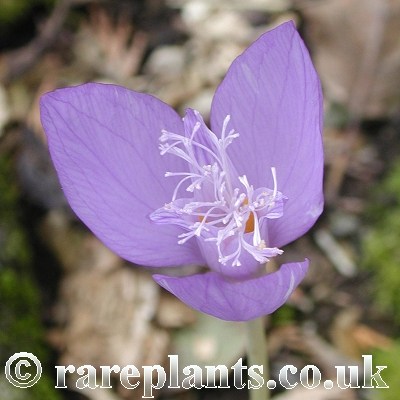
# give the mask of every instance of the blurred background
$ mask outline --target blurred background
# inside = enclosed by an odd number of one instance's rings
[[[326,166],[325,183],[326,205],[323,216],[308,234],[285,249],[285,257],[292,260],[307,257],[312,261],[309,274],[286,305],[266,320],[272,376],[275,380],[282,365],[293,364],[300,369],[309,363],[318,366],[325,379],[336,379],[335,365],[359,365],[363,354],[374,354],[374,365],[388,366],[381,374],[391,389],[306,390],[274,391],[275,399],[366,399],[397,400],[400,393],[399,365],[400,348],[400,0],[5,0],[0,0],[0,363],[3,367],[10,355],[24,350],[40,358],[44,371],[42,379],[30,389],[16,389],[0,374],[0,398],[6,400],[134,400],[142,397],[142,389],[128,391],[114,381],[113,389],[77,390],[73,376],[67,389],[55,389],[55,365],[163,365],[168,370],[168,354],[179,354],[180,365],[231,365],[246,354],[242,324],[231,324],[195,313],[156,285],[148,272],[123,261],[103,246],[72,214],[62,194],[49,157],[39,117],[38,100],[43,93],[61,87],[89,81],[110,82],[155,95],[182,112],[188,105],[208,117],[213,94],[233,59],[263,32],[289,19],[294,20],[311,53],[323,85],[325,97],[325,124],[324,137]],[[234,389],[175,390],[156,390],[155,397],[165,400],[224,399],[247,399],[247,392]]]

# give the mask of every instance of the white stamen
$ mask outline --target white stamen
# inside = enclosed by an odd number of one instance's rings
[[[221,138],[222,141],[226,140],[225,139],[225,135],[226,129],[231,117],[229,116],[231,115],[227,115],[224,120],[223,123]]]
[[[273,179],[274,186],[273,193],[273,197],[275,200],[275,198],[277,194],[277,180],[276,169],[275,167],[271,167],[271,171]]]
[[[269,258],[283,253],[280,249],[268,247],[262,236],[261,223],[267,218],[277,218],[281,215],[284,196],[278,191],[276,168],[271,166],[274,189],[260,188],[255,191],[245,175],[233,177],[232,164],[225,149],[240,135],[232,129],[228,131],[228,126],[231,119],[229,114],[224,118],[220,140],[204,124],[199,114],[195,112],[196,120],[191,129],[190,137],[182,136],[162,129],[160,140],[160,151],[162,156],[167,153],[177,156],[188,163],[190,171],[174,172],[166,172],[165,177],[181,177],[174,190],[171,202],[153,213],[151,217],[155,223],[176,223],[188,231],[178,236],[178,243],[183,244],[193,237],[197,237],[208,242],[214,242],[218,250],[219,262],[225,264],[229,261],[233,267],[241,266],[240,258],[243,251],[249,252],[259,263],[267,262]],[[177,199],[179,190],[186,181],[191,181],[185,191],[193,193],[193,199]],[[229,254],[225,254],[228,244],[231,249]],[[242,186],[235,187],[238,180]],[[166,214],[171,215],[166,220]],[[252,222],[248,224],[250,217]],[[206,231],[206,236],[202,237]]]
[[[253,246],[258,247],[262,241],[260,233],[259,221],[257,217],[253,211],[254,221],[254,227],[253,242]]]

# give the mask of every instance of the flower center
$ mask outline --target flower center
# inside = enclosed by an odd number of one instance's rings
[[[274,185],[273,190],[263,187],[255,189],[248,182],[246,175],[239,177],[227,153],[227,147],[240,135],[233,130],[227,131],[230,115],[225,118],[220,139],[207,128],[198,112],[189,109],[184,119],[185,136],[163,130],[160,139],[160,147],[161,155],[168,153],[183,159],[189,166],[188,171],[176,172],[166,172],[165,177],[181,177],[173,193],[171,202],[153,212],[150,217],[153,222],[161,224],[175,224],[180,226],[186,231],[179,236],[178,244],[182,244],[194,237],[207,242],[214,242],[218,250],[219,262],[225,265],[229,260],[233,266],[241,266],[240,258],[244,250],[261,263],[267,262],[269,258],[281,254],[283,250],[267,247],[266,243],[267,229],[266,220],[282,217],[285,198],[277,189],[277,180],[275,167],[271,168]],[[183,189],[186,184],[186,192],[193,193],[191,198],[183,197]]]
[[[249,233],[253,232],[255,228],[255,224],[254,215],[253,213],[250,213],[246,222],[244,231],[245,233]],[[198,218],[198,219],[201,223],[206,217],[201,215]],[[241,205],[246,205],[248,204],[248,200],[246,197]],[[206,221],[205,221],[206,223],[208,222]]]

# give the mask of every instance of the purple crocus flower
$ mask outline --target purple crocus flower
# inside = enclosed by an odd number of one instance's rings
[[[270,271],[267,262],[282,253],[282,247],[305,233],[315,222],[323,209],[322,178],[323,173],[322,126],[322,99],[319,81],[307,51],[292,22],[288,22],[264,34],[233,62],[226,76],[215,93],[211,111],[211,131],[196,110],[188,109],[183,119],[170,107],[154,97],[117,86],[91,83],[48,93],[41,100],[41,115],[52,158],[68,201],[81,220],[109,247],[126,260],[145,266],[160,267],[196,264],[207,266],[206,272],[187,276],[154,274],[155,281],[193,308],[225,320],[249,320],[274,311],[284,303],[305,275],[308,268],[308,260],[284,264],[275,272]]]

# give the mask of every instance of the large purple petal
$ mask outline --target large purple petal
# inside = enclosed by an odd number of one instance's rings
[[[176,244],[181,228],[171,225],[156,226],[149,220],[148,215],[171,199],[176,180],[164,177],[165,171],[183,168],[181,160],[174,157],[159,155],[158,140],[162,128],[179,133],[183,132],[182,120],[170,107],[152,96],[134,92],[115,85],[87,84],[76,87],[63,89],[44,95],[41,100],[41,118],[48,140],[51,155],[65,193],[72,208],[87,226],[108,246],[123,258],[136,263],[151,266],[167,266],[202,262],[202,257],[195,240],[189,241],[184,245]]]
[[[309,262],[306,260],[302,262],[285,264],[277,271],[258,278],[242,281],[232,281],[215,272],[184,277],[173,277],[161,275],[153,275],[154,280],[188,305],[197,310],[225,320],[238,321],[247,321],[273,312],[285,303],[288,298],[304,277],[308,269]]]
[[[228,149],[232,161],[240,174],[246,174],[250,183],[256,187],[264,186],[272,188],[273,184],[270,168],[276,167],[278,188],[288,199],[281,218],[269,222],[269,245],[280,247],[290,242],[303,234],[312,226],[322,211],[323,205],[322,182],[323,171],[322,126],[322,98],[319,80],[311,61],[307,50],[292,22],[288,22],[263,35],[233,62],[225,78],[217,90],[212,104],[211,125],[214,132],[220,133],[225,116],[231,115],[231,126],[242,135]]]

